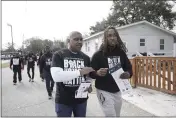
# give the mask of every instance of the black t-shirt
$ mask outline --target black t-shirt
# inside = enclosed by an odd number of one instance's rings
[[[11,58],[10,62],[10,66],[14,65],[13,66],[13,70],[16,70],[21,69],[22,65],[23,67],[23,62],[22,58],[19,57],[19,56],[15,56]]]
[[[40,73],[44,73],[42,72],[50,74],[50,70],[52,58],[52,53],[47,53],[49,54],[45,54],[41,57],[39,65],[40,67]]]
[[[30,56],[28,56],[27,59],[27,66],[29,67],[33,67],[35,65],[36,57],[37,56],[32,55]]]
[[[124,51],[123,51],[117,47],[113,51],[109,52],[106,54],[102,53],[104,52],[100,50],[96,52],[93,56],[91,60],[91,67],[95,70],[97,71],[98,70],[101,68],[108,68],[110,72],[111,71],[114,71],[112,70],[114,67],[118,67],[119,69],[119,65],[121,66],[124,71],[128,71],[130,74],[131,77],[132,75],[132,66]],[[115,81],[110,73],[109,71],[104,77],[97,76],[96,74],[89,75],[93,78],[96,79],[95,83],[95,87],[102,90],[114,93],[119,91],[119,89]]]
[[[69,70],[71,71],[78,70],[84,67],[89,67],[90,65],[90,58],[82,52],[78,52],[77,54],[72,53],[71,51],[67,49],[63,49],[63,50],[55,52],[52,59],[52,67],[59,67],[64,69],[62,70]],[[83,83],[86,79],[85,77],[81,76],[78,77],[70,81],[66,82],[57,82],[56,85],[56,97],[55,102],[57,103],[69,105],[74,104],[78,104],[83,102],[87,100],[87,98],[75,98],[75,93],[82,81]]]

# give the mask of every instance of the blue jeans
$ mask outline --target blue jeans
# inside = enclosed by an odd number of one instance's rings
[[[72,105],[68,106],[69,105],[60,104],[56,103],[55,105],[55,109],[56,111],[57,117],[71,117],[73,111],[74,118],[75,117],[86,117],[86,112],[87,104],[87,100],[86,102],[79,104]]]

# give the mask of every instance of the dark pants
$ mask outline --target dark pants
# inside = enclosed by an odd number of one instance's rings
[[[39,72],[41,76],[42,73],[40,71],[40,66],[38,66],[39,68]],[[42,76],[39,77],[43,80],[44,80],[44,77]]]
[[[52,94],[53,89],[54,85],[54,82],[51,75],[47,75],[49,76],[45,76],[46,88],[49,96],[53,95]]]
[[[56,103],[55,105],[55,109],[56,111],[57,117],[71,117],[73,111],[74,118],[75,117],[86,117],[86,112],[87,104],[87,100],[86,102],[79,104],[68,106],[69,105],[60,104]]]
[[[34,66],[30,67],[27,67],[27,73],[29,78],[33,79],[34,79]],[[31,78],[30,71],[32,68],[32,78]]]
[[[13,78],[13,82],[16,83],[17,81],[17,72],[18,74],[18,80],[21,81],[22,79],[21,73],[21,69],[17,69],[13,70],[14,73]]]

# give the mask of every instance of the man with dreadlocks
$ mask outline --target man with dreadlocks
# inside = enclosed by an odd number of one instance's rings
[[[120,65],[124,71],[120,76],[121,79],[127,79],[131,77],[132,75],[132,66],[126,54],[127,50],[120,37],[117,31],[114,27],[108,27],[105,31],[102,45],[100,46],[100,50],[97,51],[93,56],[91,61],[91,65],[94,70],[96,70],[96,72],[91,73],[90,76],[95,79],[95,85],[97,92],[97,96],[100,104],[105,115],[106,116],[116,116],[116,117],[120,116],[120,114],[122,103],[121,93],[113,77],[108,71],[111,68],[115,67],[116,65]]]

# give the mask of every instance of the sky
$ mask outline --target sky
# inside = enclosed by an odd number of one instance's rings
[[[2,47],[4,48],[6,43],[8,42],[12,43],[11,32],[11,28],[6,24],[8,23],[12,25],[13,37],[16,47],[18,47],[22,44],[23,38],[25,39],[33,37],[38,36],[44,39],[49,39],[54,40],[54,38],[57,39],[65,39],[71,31],[75,31],[75,30],[79,31],[84,34],[85,33],[89,33],[89,27],[93,25],[98,21],[101,21],[102,19],[107,17],[111,7],[112,3],[111,1],[2,1]]]
[[[71,31],[75,31],[75,30],[79,31],[84,34],[84,33],[88,33],[91,31],[88,29],[98,21],[101,21],[102,19],[107,17],[110,12],[110,9],[112,5],[112,1],[2,1],[2,48],[5,48],[7,43],[12,42],[11,33],[11,29],[7,24],[7,23],[12,25],[13,37],[14,42],[15,44],[15,48],[19,48],[22,44],[23,39],[25,39],[37,36],[42,38],[43,39],[52,39],[50,40],[59,39],[65,39]],[[173,10],[176,11],[176,4]],[[174,30],[176,33],[176,28],[175,26]]]

